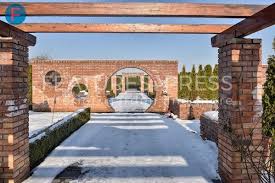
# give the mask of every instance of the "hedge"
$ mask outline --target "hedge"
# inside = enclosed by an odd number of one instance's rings
[[[34,141],[34,142],[30,143],[30,168],[32,169],[39,165],[47,156],[47,155],[66,139],[68,137],[74,132],[80,128],[83,125],[90,120],[90,110],[91,109],[87,108],[77,114],[76,115],[52,130],[49,130],[49,129],[45,131],[45,135],[41,138]]]

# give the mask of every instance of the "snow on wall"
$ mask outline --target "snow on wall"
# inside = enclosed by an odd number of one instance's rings
[[[210,119],[211,120],[218,121],[218,111],[210,111],[203,113],[203,117],[204,116]]]
[[[80,109],[75,112],[67,116],[60,120],[48,127],[36,133],[30,137],[29,138],[29,143],[32,143],[36,141],[37,140],[41,139],[42,137],[46,136],[47,133],[46,132],[52,131],[60,126],[65,123],[69,121],[69,119],[70,119],[77,115],[85,110],[86,109]]]

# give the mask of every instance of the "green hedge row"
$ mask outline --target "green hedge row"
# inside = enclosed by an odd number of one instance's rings
[[[90,109],[88,108],[86,109],[70,119],[66,122],[51,131],[47,131],[45,136],[44,136],[40,139],[35,141],[32,143],[30,143],[30,168],[32,169],[34,168],[42,162],[47,156],[50,152],[60,144],[75,131],[77,130],[83,125],[90,120]]]

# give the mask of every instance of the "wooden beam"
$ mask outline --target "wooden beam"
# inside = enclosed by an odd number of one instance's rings
[[[17,28],[2,21],[0,21],[0,36],[3,37],[12,37],[16,39],[19,39],[25,42],[29,46],[34,46],[36,43],[36,37]]]
[[[275,3],[273,3],[273,4],[267,7],[255,14],[248,18],[233,26],[219,34],[213,37],[211,41],[213,47],[219,47],[224,43],[234,38],[242,38],[256,32],[266,28],[275,24]]]
[[[25,8],[28,16],[137,16],[144,17],[149,16],[182,17],[217,17],[222,18],[226,17],[237,18],[245,18],[250,16],[266,7],[265,5],[224,4],[217,4],[195,3],[47,3],[21,3]],[[13,2],[0,2],[0,16],[4,16],[6,8]]]
[[[30,24],[22,24],[16,27],[26,32],[33,33],[173,33],[177,33],[210,34],[216,34],[221,32],[225,30],[232,25],[214,25],[208,24],[210,25],[204,24],[193,25],[171,24],[82,24],[60,23],[34,23]]]

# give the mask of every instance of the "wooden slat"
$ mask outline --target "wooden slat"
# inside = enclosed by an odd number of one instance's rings
[[[170,24],[77,24],[65,23],[67,24],[61,23],[49,23],[45,24],[41,23],[34,23],[30,24],[22,24],[17,27],[25,31],[31,33],[185,33],[208,34],[216,34],[221,32],[225,30],[232,25],[210,25],[205,24],[205,25],[201,24],[195,25]]]
[[[142,16],[140,17],[149,16],[167,16],[174,17],[172,16],[181,17],[221,17],[244,18],[250,16],[266,7],[265,5],[253,5],[231,4],[217,4],[195,3],[47,3],[20,3],[26,8],[27,16]],[[0,5],[0,15],[3,16],[8,5],[12,4],[12,2],[2,2]]]
[[[34,46],[36,43],[36,37],[17,28],[2,21],[0,21],[0,36],[3,37],[11,37],[22,40],[25,42],[30,46]]]
[[[241,38],[266,28],[275,24],[275,3],[274,3],[257,13],[235,25],[226,30],[219,34],[213,37],[211,41],[212,41],[212,46],[214,47],[218,47],[220,46],[228,40],[230,40],[234,38]]]

